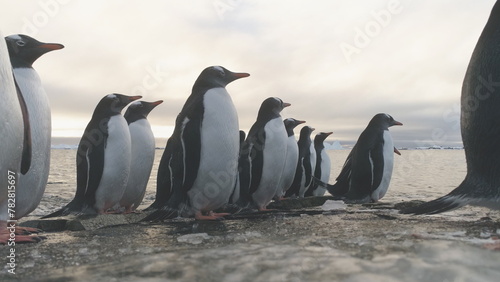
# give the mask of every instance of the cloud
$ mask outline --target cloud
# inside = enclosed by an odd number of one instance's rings
[[[456,123],[443,114],[453,109],[459,101],[461,84],[470,56],[495,1],[491,0],[478,3],[470,0],[454,1],[395,1],[391,0],[365,1],[316,1],[312,3],[297,1],[169,1],[128,2],[125,6],[121,1],[40,0],[37,5],[21,1],[8,4],[9,12],[3,20],[2,30],[5,35],[22,32],[30,22],[37,40],[64,43],[65,49],[45,55],[35,63],[51,102],[55,132],[67,131],[67,121],[73,120],[76,125],[72,132],[82,131],[98,101],[107,93],[142,94],[145,100],[164,99],[164,103],[150,115],[154,128],[166,128],[174,125],[175,119],[191,90],[192,85],[201,70],[210,65],[222,65],[233,71],[249,72],[252,76],[233,82],[227,87],[238,110],[241,128],[248,130],[255,120],[260,103],[267,97],[277,96],[293,105],[282,114],[307,120],[309,124],[323,131],[335,131],[331,139],[355,140],[375,113],[387,112],[406,125],[393,130],[394,138],[407,141],[429,139],[436,127],[447,132],[446,142],[460,142]],[[367,28],[371,30],[366,46],[356,46],[355,38],[359,30],[367,34]],[[376,29],[377,18],[386,15],[389,5],[398,5],[397,13],[391,13]],[[340,47],[343,42],[360,49],[348,58]]]

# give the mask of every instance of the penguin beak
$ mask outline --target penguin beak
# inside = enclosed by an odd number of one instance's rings
[[[311,131],[314,131],[315,129],[316,128],[312,128],[311,126]]]
[[[45,52],[49,52],[55,50],[63,49],[64,47],[64,45],[55,43],[43,43],[39,45],[38,44],[38,48],[45,50]]]
[[[327,137],[328,136],[334,133],[332,132],[327,132],[325,133]]]
[[[142,96],[128,96],[129,101],[131,102],[142,98]]]
[[[404,125],[400,122],[395,120],[394,121],[392,125],[396,125],[400,126]]]
[[[283,108],[285,108],[291,106],[291,105],[292,104],[288,103],[283,102]]]
[[[401,155],[400,151],[395,147],[394,148],[394,153],[399,154],[397,155]]]
[[[306,123],[306,121],[298,120],[297,119],[297,124],[301,124]]]
[[[232,72],[228,75],[230,75],[228,78],[228,83],[238,79],[250,76],[250,74],[246,73],[236,73]]]
[[[155,106],[157,106],[161,104],[162,102],[163,104],[163,100],[160,100],[150,103]]]

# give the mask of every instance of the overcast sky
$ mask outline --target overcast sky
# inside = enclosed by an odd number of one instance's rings
[[[149,116],[157,137],[168,137],[197,76],[208,65],[221,65],[235,72],[248,72],[252,76],[232,82],[227,88],[238,110],[241,128],[248,130],[254,122],[261,103],[267,97],[276,96],[292,104],[281,115],[305,120],[318,131],[334,131],[330,139],[348,143],[356,140],[373,115],[384,111],[405,125],[391,128],[396,146],[456,145],[461,143],[459,127],[459,101],[462,82],[470,56],[494,4],[493,0],[446,0],[393,1],[388,0],[262,1],[209,0],[187,1],[150,0],[146,1],[58,0],[16,1],[1,0],[1,28],[4,35],[24,33],[44,42],[63,43],[65,48],[45,55],[33,64],[41,77],[52,106],[53,136],[81,136],[98,101],[105,95],[113,92],[131,95],[143,95],[145,101],[164,100]]]

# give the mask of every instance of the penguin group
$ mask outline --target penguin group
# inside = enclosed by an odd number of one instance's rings
[[[228,215],[223,206],[234,205],[241,211],[268,211],[268,205],[273,201],[324,195],[327,190],[334,198],[353,204],[376,202],[383,198],[389,189],[394,163],[394,154],[401,154],[394,145],[389,128],[403,125],[387,113],[379,113],[373,116],[350,152],[333,184],[329,183],[332,164],[325,147],[325,140],[331,135],[331,131],[320,132],[312,138],[315,128],[305,124],[296,140],[295,129],[306,121],[281,117],[292,104],[277,97],[269,97],[261,103],[255,122],[246,135],[240,128],[237,111],[226,86],[233,81],[251,76],[244,72],[233,72],[221,66],[211,66],[204,69],[195,81],[190,94],[175,121],[175,128],[164,149],[156,175],[156,196],[144,221],[162,220],[177,217],[193,217],[198,220],[216,220]],[[39,204],[46,187],[50,165],[51,117],[49,102],[40,78],[32,65],[43,54],[64,48],[62,44],[41,42],[26,35],[8,35],[0,45],[0,94],[2,98],[2,126],[0,130],[0,181],[9,185],[2,184],[0,194],[0,243],[7,244],[9,237],[7,230],[9,219],[19,219],[31,213]],[[147,102],[138,100],[143,97],[113,93],[104,96],[97,104],[80,140],[76,154],[76,191],[73,200],[44,218],[75,214],[134,213],[143,200],[155,157],[155,139],[147,118],[150,112],[164,101]],[[461,184],[447,195],[401,212],[416,214],[431,214],[443,212],[469,204],[500,209],[500,151],[495,148],[500,140],[499,130],[493,130],[497,125],[500,100],[494,90],[484,99],[475,99],[482,82],[478,77],[500,77],[500,54],[496,46],[500,44],[500,5],[497,1],[472,55],[462,87],[461,129],[467,164],[467,175]],[[39,231],[32,228],[16,228],[16,242],[37,242],[43,238],[32,234]],[[15,211],[9,214],[7,207],[12,200],[11,189],[15,189]],[[469,101],[475,101],[477,107],[471,110]]]

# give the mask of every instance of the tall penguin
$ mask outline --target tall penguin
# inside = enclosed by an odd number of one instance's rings
[[[304,197],[305,193],[312,183],[316,162],[316,153],[314,147],[314,145],[311,140],[311,134],[315,129],[309,126],[305,126],[301,129],[298,142],[299,154],[298,162],[296,166],[296,170],[293,182],[291,186],[288,190],[285,195],[287,197],[297,196],[300,197]]]
[[[174,132],[168,141],[158,169],[156,199],[150,208],[160,208],[143,220],[147,221],[163,219],[178,215],[185,216],[193,216],[197,219],[206,220],[216,219],[222,216],[211,212],[228,202],[230,196],[234,190],[237,172],[239,149],[239,127],[237,113],[229,93],[225,89],[226,85],[235,80],[249,76],[247,73],[234,73],[220,66],[211,66],[203,70],[195,82],[192,91],[180,113],[177,117]]]
[[[275,200],[279,200],[283,198],[287,190],[289,189],[293,182],[295,174],[298,161],[299,153],[298,145],[294,133],[294,128],[300,124],[306,123],[305,121],[297,120],[293,118],[288,118],[283,121],[285,128],[287,132],[287,150],[285,164],[281,180],[274,198]]]
[[[389,132],[388,128],[395,125],[401,125],[403,124],[395,120],[389,114],[380,113],[373,117],[366,128],[361,134],[346,160],[335,184],[327,187],[328,191],[335,197],[342,199],[347,203],[361,203],[376,202],[384,196],[389,186],[392,174],[394,152],[399,153],[394,147],[392,138]]]
[[[21,104],[26,106],[23,109],[23,119],[25,120],[22,163],[18,183],[18,188],[16,192],[16,218],[18,219],[30,213],[37,207],[41,200],[48,180],[50,160],[51,126],[51,115],[49,101],[37,72],[33,69],[32,65],[39,57],[48,52],[55,50],[62,49],[64,46],[60,44],[50,43],[42,43],[28,36],[19,34],[21,35],[10,35],[5,38],[7,45],[13,70],[15,82]]]
[[[15,204],[15,195],[18,177],[20,173],[22,152],[23,148],[23,139],[24,131],[23,118],[19,101],[13,78],[12,69],[7,48],[5,42],[0,42],[0,111],[2,114],[0,116],[0,191],[0,244],[8,244],[10,237],[10,231],[7,230],[8,223],[7,222],[10,218],[8,208],[9,204]],[[35,237],[20,235],[16,235],[15,242],[36,242]]]
[[[500,70],[500,2],[496,1],[488,20],[473,52],[463,81],[461,99],[461,131],[465,152],[467,168],[467,173],[462,183],[448,194],[444,196],[416,207],[405,210],[402,213],[427,214],[433,214],[447,211],[467,205],[483,206],[493,209],[500,209],[500,151],[497,147],[500,143],[500,129],[499,125],[500,117]]]
[[[155,139],[150,124],[147,119],[148,114],[157,106],[164,102],[160,100],[155,102],[135,101],[127,109],[124,116],[128,124],[131,137],[131,165],[129,177],[125,191],[119,203],[120,207],[125,208],[125,213],[129,213],[135,210],[143,200],[149,179],[154,161],[155,149]]]
[[[97,105],[80,141],[77,152],[76,160],[77,170],[77,188],[75,196],[71,202],[61,209],[44,217],[45,218],[66,215],[70,213],[99,214],[105,213],[119,202],[123,195],[129,178],[131,159],[131,139],[127,122],[121,113],[124,107],[133,101],[142,98],[141,96],[128,96],[120,94],[110,94],[103,97]]]
[[[285,166],[287,149],[287,141],[288,137],[280,112],[291,104],[285,103],[279,98],[275,97],[270,97],[263,101],[259,110],[256,122],[252,126],[242,147],[240,158],[240,205],[245,207],[250,204],[261,211],[265,211],[267,206],[275,195]]]
[[[314,146],[316,153],[316,165],[314,173],[314,177],[325,183],[327,183],[329,180],[331,169],[331,162],[330,158],[327,153],[324,144],[325,139],[333,133],[331,132],[321,132],[315,136],[314,141]],[[323,196],[326,191],[325,187],[319,186],[314,180],[313,182],[307,191],[305,196]]]

